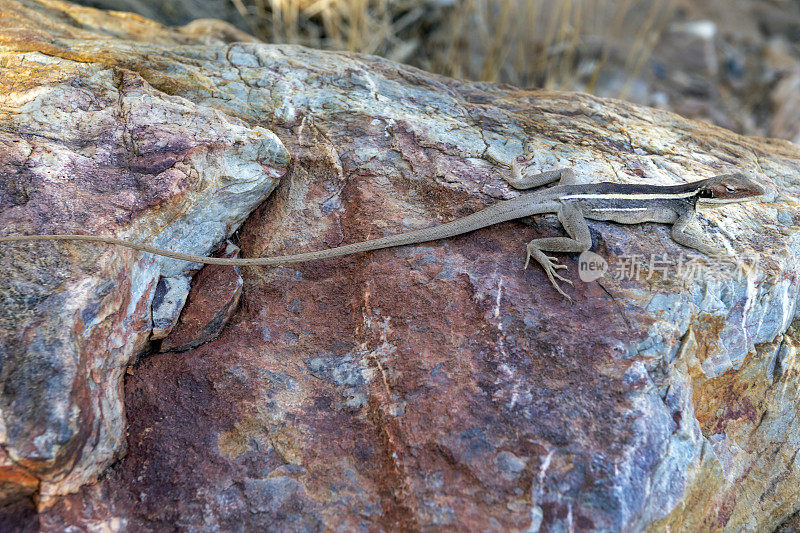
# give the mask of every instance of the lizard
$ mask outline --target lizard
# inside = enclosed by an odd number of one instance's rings
[[[560,287],[558,281],[573,285],[572,281],[559,274],[559,270],[569,268],[545,252],[579,253],[589,250],[593,244],[586,219],[629,224],[651,222],[672,224],[671,237],[677,243],[707,254],[713,254],[718,251],[685,231],[695,218],[695,211],[700,207],[748,201],[762,196],[766,191],[761,185],[741,172],[729,173],[678,185],[622,184],[611,182],[577,183],[575,171],[565,168],[532,174],[525,169],[533,159],[530,155],[520,155],[511,162],[511,175],[504,178],[514,189],[527,190],[558,182],[553,186],[498,202],[474,213],[440,225],[322,250],[289,255],[251,258],[218,258],[181,253],[155,247],[151,245],[101,235],[59,234],[16,235],[0,237],[0,243],[27,241],[81,241],[121,246],[174,259],[205,264],[245,266],[269,266],[319,260],[379,249],[415,244],[453,237],[506,221],[548,213],[555,213],[569,237],[551,237],[534,239],[527,244],[526,270],[532,258],[540,264],[552,285],[566,300],[573,301]]]

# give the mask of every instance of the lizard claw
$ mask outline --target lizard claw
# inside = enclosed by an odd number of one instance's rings
[[[557,258],[546,255],[536,248],[529,245],[527,251],[527,256],[525,266],[526,270],[529,265],[531,258],[536,259],[542,266],[547,276],[551,283],[558,292],[571,303],[574,301],[560,288],[557,280],[567,283],[571,286],[574,286],[573,282],[559,274],[556,270],[563,269],[568,269],[567,265],[559,264]]]

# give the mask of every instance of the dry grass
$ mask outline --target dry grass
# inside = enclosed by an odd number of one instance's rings
[[[475,80],[506,82],[519,86],[592,91],[610,66],[625,78],[633,79],[645,65],[655,42],[672,17],[672,0],[286,0],[231,0],[250,23],[254,34],[269,42],[296,43],[313,47],[375,54],[450,76]],[[624,97],[630,88],[630,82],[622,85],[617,96]]]

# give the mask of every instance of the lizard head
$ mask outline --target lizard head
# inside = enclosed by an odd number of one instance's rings
[[[752,179],[741,173],[731,173],[717,176],[704,180],[699,190],[698,198],[701,204],[716,204],[735,203],[753,200],[761,196],[765,193],[764,187]]]

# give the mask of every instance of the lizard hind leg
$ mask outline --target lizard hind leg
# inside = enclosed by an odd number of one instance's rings
[[[559,219],[569,236],[565,237],[544,238],[531,240],[527,246],[527,256],[525,268],[529,265],[531,258],[535,259],[543,268],[551,283],[559,293],[571,302],[572,300],[560,287],[557,280],[573,285],[572,281],[560,275],[556,270],[567,269],[566,265],[560,264],[556,258],[545,254],[544,252],[582,252],[590,249],[592,244],[589,228],[581,212],[573,205],[569,203],[561,204],[557,213]]]
[[[542,244],[536,241],[549,240],[555,240],[557,239],[541,239],[531,241],[527,246],[527,256],[525,268],[527,268],[531,258],[535,259],[543,268],[551,283],[556,290],[570,302],[573,300],[560,287],[557,280],[573,285],[572,281],[558,274],[557,269],[566,269],[568,266],[558,263],[557,258],[545,255],[539,247]],[[560,238],[558,240],[570,240],[565,238]]]

